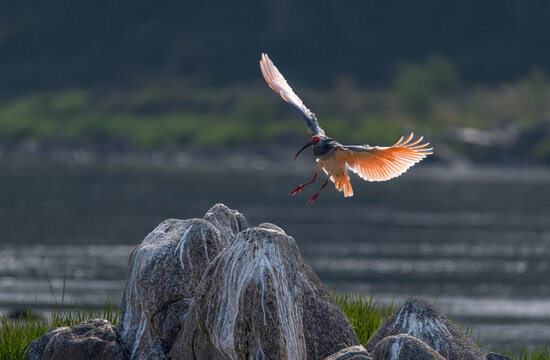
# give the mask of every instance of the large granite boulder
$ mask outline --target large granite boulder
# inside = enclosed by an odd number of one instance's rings
[[[242,215],[218,203],[206,213],[205,219],[176,220],[172,219],[164,221],[153,230],[132,253],[130,257],[130,274],[123,294],[122,307],[118,329],[133,358],[147,358],[152,354],[161,354],[169,351],[183,325],[196,288],[209,264],[231,241],[237,232],[247,227],[246,221]]]
[[[197,289],[182,331],[171,349],[170,355],[172,359],[322,359],[347,346],[359,345],[358,340],[349,321],[336,304],[308,265],[303,262],[293,238],[286,235],[273,225],[263,223],[261,227],[251,228],[239,233],[228,247],[210,265]]]
[[[80,323],[72,327],[66,327],[54,329],[42,337],[30,343],[26,356],[27,360],[71,360],[75,359],[86,360],[128,360],[125,348],[121,342],[119,337],[111,323],[103,319],[92,319]]]
[[[402,335],[390,336],[378,342],[373,352],[373,360],[444,360],[446,359],[423,341],[407,334],[400,334]]]
[[[364,347],[360,345],[355,346],[347,347],[328,357],[323,360],[372,360],[372,358]]]
[[[390,336],[402,334],[408,334],[423,341],[441,355],[448,360],[484,360],[485,358],[481,350],[474,342],[474,341],[449,320],[427,300],[417,297],[413,297],[408,299],[398,312],[391,316],[375,333],[368,341],[366,347],[369,352],[373,353],[378,343],[383,339]]]

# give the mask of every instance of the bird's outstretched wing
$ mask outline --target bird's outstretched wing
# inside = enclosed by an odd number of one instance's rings
[[[263,53],[260,63],[260,67],[265,80],[268,84],[275,92],[280,94],[283,99],[297,108],[301,113],[305,119],[310,133],[313,135],[324,135],[324,131],[318,124],[315,115],[304,105],[302,101],[294,92],[277,68],[269,58],[267,54]]]
[[[413,136],[412,132],[407,139],[403,140],[403,137],[391,147],[350,146],[340,146],[335,149],[334,156],[336,159],[346,163],[347,167],[365,180],[370,181],[384,181],[398,176],[423,159],[428,155],[432,154],[432,148],[427,148],[429,143],[420,144],[423,138],[421,137],[415,141],[411,142]]]

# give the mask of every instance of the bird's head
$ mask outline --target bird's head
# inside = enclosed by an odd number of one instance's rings
[[[304,149],[305,149],[310,146],[318,144],[321,140],[320,136],[315,135],[311,137],[311,140],[302,147],[295,156],[294,159],[295,161],[297,157]]]

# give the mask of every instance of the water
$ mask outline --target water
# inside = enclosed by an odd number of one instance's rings
[[[529,345],[550,343],[550,177],[549,171],[516,170],[458,171],[418,166],[400,178],[384,183],[365,183],[355,177],[351,180],[356,196],[345,199],[331,187],[323,191],[314,206],[305,207],[305,203],[321,182],[306,189],[304,195],[292,199],[287,193],[311,177],[314,165],[308,162],[282,166],[261,165],[261,169],[226,169],[136,165],[64,165],[52,163],[29,163],[4,160],[0,165],[0,310],[7,311],[27,305],[47,310],[62,302],[101,306],[108,297],[119,303],[128,269],[128,255],[145,235],[164,219],[200,217],[217,201],[242,211],[252,225],[268,221],[280,226],[296,239],[302,255],[328,287],[373,293],[381,302],[398,301],[419,294],[437,302],[437,306],[449,316],[474,328],[474,338],[478,332],[485,343],[495,346],[504,344]]]

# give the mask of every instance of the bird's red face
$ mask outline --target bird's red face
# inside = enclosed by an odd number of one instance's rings
[[[295,156],[295,158],[294,156],[295,161],[298,155],[298,154],[308,147],[316,144],[320,142],[320,140],[319,136],[312,136],[311,140],[301,148]]]

